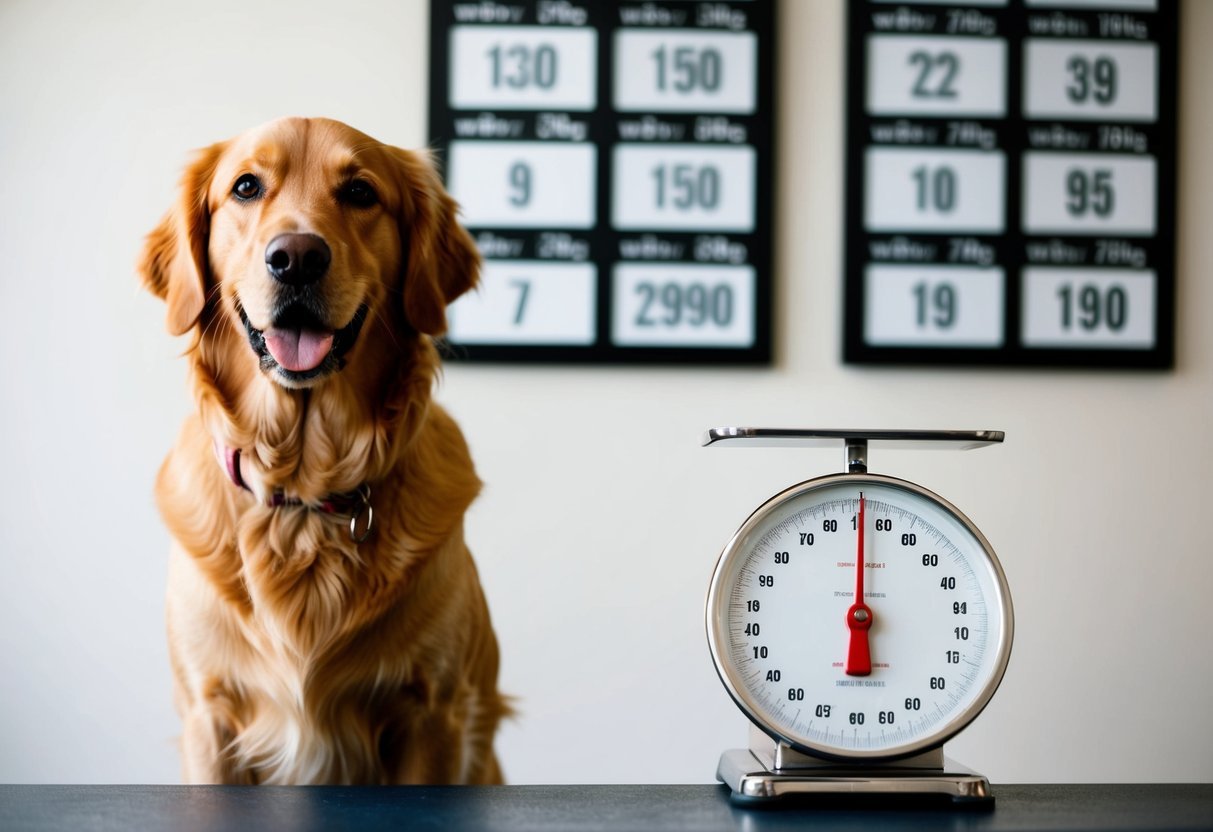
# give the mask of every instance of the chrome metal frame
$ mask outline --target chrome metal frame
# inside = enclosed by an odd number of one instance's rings
[[[883,448],[969,450],[1003,442],[1005,435],[1004,431],[986,430],[967,431],[953,430],[910,430],[828,429],[721,427],[708,430],[703,437],[702,446],[765,447],[798,447],[815,448],[836,446],[840,443],[859,441],[880,443]]]
[[[735,802],[764,802],[812,797],[824,798],[921,797],[945,798],[960,804],[988,805],[993,799],[989,782],[985,777],[945,758],[939,768],[925,769],[889,766],[879,768],[837,765],[806,769],[772,769],[750,749],[732,749],[721,755],[716,778],[731,788]]]

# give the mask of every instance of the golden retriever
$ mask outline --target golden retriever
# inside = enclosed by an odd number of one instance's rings
[[[333,120],[281,119],[202,150],[186,169],[177,202],[148,237],[138,267],[146,287],[166,301],[169,332],[193,335],[187,354],[198,412],[187,420],[156,481],[157,503],[173,538],[166,615],[177,706],[182,718],[183,777],[189,783],[498,783],[503,778],[492,746],[495,730],[509,709],[497,688],[498,648],[474,564],[463,539],[463,515],[480,488],[462,432],[430,396],[440,362],[431,339],[446,330],[445,306],[476,283],[480,257],[426,156],[386,145]]]

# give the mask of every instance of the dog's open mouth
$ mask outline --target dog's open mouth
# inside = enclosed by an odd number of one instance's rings
[[[275,372],[284,379],[293,383],[306,382],[342,368],[345,355],[354,344],[367,317],[368,309],[365,304],[360,306],[349,323],[337,330],[323,322],[313,310],[301,303],[292,303],[277,311],[270,327],[260,331],[253,325],[241,305],[237,303],[236,308],[245,327],[250,345],[261,361],[262,370]]]

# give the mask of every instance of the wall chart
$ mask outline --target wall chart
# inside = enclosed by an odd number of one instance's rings
[[[463,207],[463,218],[485,257],[481,289],[452,305],[449,337],[456,359],[551,362],[767,363],[770,359],[774,12],[769,2],[466,2],[431,0],[430,131],[449,189]]]
[[[1173,0],[1009,0],[965,3],[885,2],[849,2],[846,301],[844,356],[849,362],[1052,366],[1169,367],[1173,363],[1177,9]]]

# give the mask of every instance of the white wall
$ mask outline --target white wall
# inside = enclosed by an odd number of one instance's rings
[[[711,669],[702,627],[702,598],[719,549],[752,507],[787,484],[838,468],[841,453],[700,450],[700,431],[719,424],[1003,429],[1006,446],[973,453],[890,452],[873,456],[873,468],[916,479],[957,501],[994,542],[1013,587],[1019,629],[1010,668],[998,697],[948,753],[1002,782],[1213,780],[1213,559],[1209,497],[1213,447],[1213,170],[1208,139],[1213,133],[1213,3],[1183,2],[1179,182],[1177,370],[1161,374],[857,369],[839,363],[844,54],[842,2],[780,3],[776,365],[768,370],[450,366],[439,396],[461,420],[488,486],[468,523],[504,651],[503,687],[520,698],[522,715],[498,739],[506,772],[513,782],[708,782],[721,749],[745,743],[745,726]],[[424,144],[428,5],[422,0],[295,0],[290,3],[8,0],[0,3],[0,671],[0,782],[176,782],[178,773],[161,611],[168,538],[152,506],[151,481],[189,403],[178,343],[163,333],[161,304],[137,288],[132,265],[142,238],[167,206],[187,150],[284,114],[329,115],[402,146]]]

